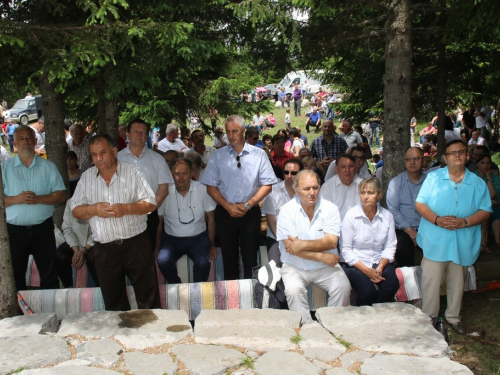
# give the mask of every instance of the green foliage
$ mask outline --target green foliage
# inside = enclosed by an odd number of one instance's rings
[[[254,359],[248,356],[246,356],[242,361],[240,364],[240,366],[247,366],[247,368],[252,369],[254,369]]]
[[[347,349],[351,349],[349,348],[353,345],[352,344],[344,340],[340,337],[338,337],[334,335],[333,335],[341,345],[342,345]]]
[[[293,342],[291,343],[298,345],[302,340],[302,336],[301,338],[300,334],[298,334],[290,338],[290,342]]]

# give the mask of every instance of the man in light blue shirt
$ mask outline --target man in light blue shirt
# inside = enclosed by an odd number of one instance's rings
[[[404,155],[404,159],[406,170],[392,179],[389,183],[386,197],[387,207],[394,217],[396,229],[397,244],[396,257],[396,262],[398,267],[410,267],[415,266],[414,257],[414,248],[416,245],[416,239],[421,218],[421,216],[415,208],[416,199],[424,181],[427,175],[422,172],[423,158],[423,150],[417,147],[412,147],[407,149]]]
[[[264,151],[245,142],[244,137],[245,128],[244,119],[236,115],[226,118],[225,125],[229,145],[215,152],[207,166],[200,182],[207,185],[207,193],[218,203],[215,210],[216,232],[221,246],[224,268],[224,275],[226,280],[239,279],[239,248],[241,251],[245,278],[252,278],[252,268],[257,265],[257,254],[260,244],[260,232],[261,212],[258,204],[270,193],[272,185],[278,182],[268,158]]]
[[[66,196],[66,187],[55,165],[51,162],[35,155],[36,138],[33,129],[27,126],[21,126],[13,133],[14,143],[18,150],[18,155],[2,163],[2,173],[7,223],[12,261],[17,290],[26,290],[25,274],[27,269],[29,254],[33,255],[41,278],[40,289],[57,289],[59,286],[55,261],[56,249],[52,216],[54,211],[54,205],[65,202]]]

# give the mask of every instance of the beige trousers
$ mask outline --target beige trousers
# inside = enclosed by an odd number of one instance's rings
[[[421,262],[422,270],[422,311],[431,317],[438,317],[440,306],[440,290],[444,280],[446,283],[447,305],[445,313],[446,320],[450,323],[456,323],[461,321],[460,313],[462,301],[464,286],[467,274],[467,267],[456,264],[450,261],[444,262],[433,261],[424,257]]]
[[[328,307],[340,307],[349,305],[350,299],[351,285],[341,266],[338,264],[333,267],[326,266],[315,270],[303,270],[286,263],[284,263],[280,271],[285,287],[285,292],[288,305],[290,310],[300,312],[302,316],[302,324],[311,322],[310,308],[306,289],[311,282],[316,285],[328,293],[329,296],[328,301]]]

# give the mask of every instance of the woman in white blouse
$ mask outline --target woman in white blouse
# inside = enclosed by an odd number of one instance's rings
[[[378,178],[370,178],[362,181],[359,186],[360,203],[349,210],[343,219],[341,232],[342,246],[343,268],[357,296],[356,305],[360,306],[393,301],[399,287],[399,283],[393,263],[396,250],[396,240],[394,219],[391,213],[378,205],[382,197],[382,188]]]

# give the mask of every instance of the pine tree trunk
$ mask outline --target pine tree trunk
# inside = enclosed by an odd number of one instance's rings
[[[69,197],[69,181],[67,169],[67,144],[65,140],[64,125],[64,106],[61,94],[55,91],[55,83],[49,82],[47,74],[42,74],[39,82],[43,103],[43,109],[45,124],[45,144],[48,160],[52,161],[57,167],[66,185],[67,197]],[[53,216],[54,222],[59,228],[61,227],[65,206],[65,202],[55,206],[55,211]]]
[[[106,133],[110,135],[114,140],[117,144],[118,138],[119,113],[117,103],[114,101],[110,101],[106,100],[105,105],[105,123]]]
[[[0,319],[15,316],[17,313],[17,306],[16,289],[12,265],[8,233],[7,228],[5,209],[2,176],[0,172],[0,253]]]
[[[404,152],[410,145],[411,89],[412,65],[412,49],[410,7],[411,9],[411,0],[395,0],[388,3],[392,10],[388,12],[388,18],[385,25],[386,35],[385,62],[384,87],[384,148],[383,187],[386,192],[388,183],[392,178],[404,170],[404,163],[403,158]]]

